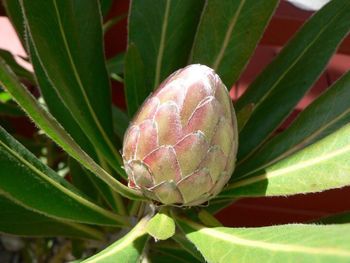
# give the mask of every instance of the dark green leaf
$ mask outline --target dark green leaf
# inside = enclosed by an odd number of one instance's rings
[[[220,195],[227,198],[247,196],[283,196],[303,193],[318,192],[330,189],[343,187],[350,184],[350,124],[348,124],[337,131],[314,144],[309,146],[285,159],[254,173],[251,177],[242,179],[229,185]]]
[[[314,223],[321,224],[349,224],[350,222],[350,212],[348,211],[346,212],[344,212],[332,215],[325,217],[322,218],[314,221]]]
[[[181,248],[189,254],[198,261],[201,262],[205,262],[205,261],[202,255],[197,249],[183,234],[184,233],[176,233],[172,238],[179,246]],[[176,246],[172,246],[175,248],[176,248]]]
[[[96,224],[119,225],[126,225],[126,219],[111,213],[99,207],[85,198],[67,182],[48,167],[41,162],[31,153],[20,144],[10,135],[0,127],[0,171],[2,180],[0,182],[0,193],[15,202],[29,209],[53,218],[70,220],[70,221]]]
[[[87,196],[92,200],[98,201],[98,192],[96,187],[92,181],[94,176],[90,174],[88,174],[88,172],[82,168],[80,164],[72,158],[68,159],[69,170],[69,174],[73,185]]]
[[[99,0],[100,4],[101,11],[103,16],[106,16],[108,13],[113,4],[113,0]]]
[[[237,121],[238,131],[240,132],[244,127],[248,121],[250,117],[253,112],[254,108],[254,104],[248,104],[240,110],[237,114]]]
[[[122,142],[124,138],[124,134],[130,122],[130,120],[127,115],[127,114],[117,107],[114,107],[113,105],[112,110],[114,126],[114,131],[115,133]]]
[[[171,244],[167,246],[163,245],[160,245],[154,248],[152,246],[149,257],[152,263],[188,263],[204,262],[205,261],[200,261],[194,257],[189,253],[181,249],[180,247],[174,246],[174,244]],[[156,245],[160,244],[162,242],[158,242]]]
[[[241,110],[244,106],[250,103],[254,103],[255,109],[248,122],[240,134],[240,145],[238,155],[238,160],[246,159],[248,157],[262,145],[290,113],[299,101],[314,83],[325,68],[327,63],[341,41],[346,36],[350,29],[350,2],[341,0],[333,0],[313,16],[302,28],[280,53],[272,63],[262,72],[238,101],[236,105],[237,111]]]
[[[13,116],[16,117],[20,116],[24,116],[23,110],[22,112],[19,107],[11,101],[4,103],[0,101],[0,116],[3,115]]]
[[[312,225],[302,225],[300,224],[253,228],[227,228],[223,227],[209,228],[184,219],[179,219],[178,223],[186,235],[189,240],[191,240],[200,251],[208,262],[279,262],[326,262],[350,262],[350,227],[347,225],[330,225],[326,226]]]
[[[25,19],[25,23],[28,27],[30,36],[39,59],[47,76],[63,102],[71,112],[74,118],[91,142],[110,164],[115,169],[121,174],[125,174],[121,167],[121,157],[114,145],[111,109],[111,96],[108,76],[104,59],[101,19],[97,0],[87,1],[48,0],[48,2],[25,0],[21,2]]]
[[[99,197],[102,197],[105,202],[115,211],[119,214],[123,214],[123,212],[119,211],[114,194],[111,190],[108,185],[99,178],[95,176],[89,171],[85,169],[77,162],[74,159],[70,158],[69,161],[70,174],[72,178],[72,183],[80,190],[88,196],[89,196],[94,200],[99,200]]]
[[[268,142],[248,160],[237,167],[235,173],[234,180],[248,175],[259,169],[266,167],[284,158],[322,138],[328,135],[346,124],[350,122],[350,71],[338,81],[303,111],[287,130],[272,139]]]
[[[149,219],[143,219],[127,234],[116,242],[97,254],[83,261],[85,263],[101,262],[105,263],[126,262],[138,262],[142,254],[146,244],[148,238],[145,229],[146,224]]]
[[[137,47],[133,43],[129,44],[125,60],[125,72],[124,76],[125,80],[125,95],[129,117],[132,117],[136,113],[140,106],[148,95],[149,89],[146,85],[145,80],[145,69]]]
[[[55,220],[53,219],[24,208],[4,197],[0,195],[0,208],[1,212],[0,223],[0,232],[5,233],[23,236],[42,236],[46,237],[51,236],[66,236],[76,238],[83,238],[102,239],[102,234],[99,232],[89,227],[74,223]]]
[[[123,74],[124,70],[124,64],[125,54],[126,53],[122,52],[113,57],[107,61],[107,67],[109,74],[110,75],[114,73],[118,75]]]
[[[81,146],[82,149],[90,155],[93,159],[97,160],[97,156],[95,151],[92,145],[79,125],[73,117],[71,113],[62,101],[57,92],[52,85],[39,61],[34,49],[31,39],[28,36],[27,41],[28,48],[30,51],[30,55],[33,66],[38,84],[42,95],[49,111],[57,120],[77,143]]]
[[[6,50],[0,49],[0,56],[12,69],[18,77],[22,79],[26,79],[28,81],[32,84],[34,83],[34,78],[32,73],[17,63],[17,62],[12,54]]]
[[[186,0],[171,0],[160,1],[155,5],[153,0],[145,0],[141,1],[131,1],[130,13],[129,17],[128,40],[129,44],[134,43],[139,52],[145,68],[146,85],[148,93],[158,87],[159,83],[176,70],[186,65],[204,3],[204,0],[194,0],[190,1]]]
[[[95,151],[92,145],[79,125],[73,117],[71,113],[63,103],[56,91],[51,84],[46,75],[42,67],[34,50],[30,37],[28,37],[28,44],[31,55],[32,62],[40,89],[41,93],[45,100],[47,106],[50,112],[60,123],[65,129],[80,146],[86,152],[96,161],[98,162],[99,160]],[[108,186],[98,178],[90,174],[89,178],[95,182],[94,186],[101,190],[99,192],[108,202],[113,207],[114,202],[111,191]],[[85,178],[89,176],[85,174]]]
[[[11,69],[0,59],[0,83],[11,95],[26,112],[35,122],[50,138],[60,146],[70,155],[99,177],[114,190],[132,199],[140,199],[140,196],[134,191],[125,186],[111,176],[107,172],[94,162],[94,160],[86,154],[52,116],[44,109],[42,107],[28,91],[19,83]]]
[[[204,64],[214,68],[229,89],[238,78],[247,63],[264,31],[277,5],[278,0],[230,0],[226,1],[218,0],[209,0],[206,5],[199,25],[192,52],[192,57],[191,62]]]

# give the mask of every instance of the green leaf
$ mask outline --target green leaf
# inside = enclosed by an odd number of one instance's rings
[[[185,233],[188,239],[195,244],[207,261],[212,263],[219,262],[315,262],[350,262],[350,227],[347,225],[330,225],[326,226],[312,225],[302,225],[300,224],[253,228],[227,228],[223,227],[207,228],[202,225],[180,218],[177,222]]]
[[[191,62],[204,64],[215,69],[225,84],[230,88],[236,81],[249,60],[271,17],[277,5],[278,0],[231,0],[227,1],[217,0],[208,1],[203,12],[193,47]]]
[[[5,103],[11,100],[12,98],[12,97],[8,92],[4,91],[3,90],[0,86],[0,101],[1,103]]]
[[[87,137],[73,117],[71,113],[63,103],[56,91],[51,84],[46,75],[40,63],[36,54],[32,43],[29,36],[27,39],[31,57],[32,62],[40,89],[42,95],[50,112],[59,122],[75,141],[80,145],[83,150],[89,154],[96,162],[99,161],[95,150]],[[111,189],[109,189],[108,185],[93,175],[87,175],[84,173],[81,175],[85,175],[85,180],[89,180],[89,179],[95,182],[94,187],[100,190],[99,192],[107,201],[113,208],[114,201],[112,195]],[[73,174],[77,176],[77,174]]]
[[[97,150],[102,153],[111,166],[122,175],[126,175],[120,166],[122,161],[120,155],[114,146],[111,107],[111,98],[108,74],[106,68],[103,51],[103,35],[98,0],[86,1],[48,0],[44,2],[23,0],[21,3],[26,24],[37,55],[49,80],[86,135]],[[47,41],[55,39],[48,46]]]
[[[42,163],[31,153],[20,144],[10,135],[0,127],[0,171],[2,179],[0,182],[0,193],[13,201],[27,208],[50,217],[58,219],[64,219],[76,222],[107,225],[126,225],[127,222],[125,218],[115,215],[99,207],[85,198],[74,188],[60,176],[47,166]]]
[[[66,132],[60,125],[35,99],[18,81],[11,69],[0,59],[0,83],[35,122],[49,137],[66,151],[70,155],[99,177],[114,190],[131,199],[138,199],[142,198],[138,194],[122,184],[110,175],[95,162],[92,158],[88,156]]]
[[[110,208],[118,214],[123,215],[122,211],[119,210],[114,196],[115,192],[112,192],[108,185],[99,178],[95,176],[89,171],[85,169],[77,162],[73,159],[69,157],[69,162],[70,174],[72,178],[72,182],[74,186],[75,186],[93,200],[100,200],[100,196],[108,204]]]
[[[243,160],[248,157],[260,147],[288,116],[299,101],[314,83],[325,68],[330,58],[335,51],[337,47],[350,30],[350,21],[349,17],[350,9],[350,2],[339,0],[333,0],[313,16],[284,48],[268,67],[262,72],[238,101],[235,106],[236,110],[239,111],[246,105],[250,103],[255,103],[255,109],[252,115],[240,134],[240,146],[238,154],[238,160]]]
[[[205,261],[202,255],[197,249],[183,234],[183,233],[178,232],[180,233],[176,233],[172,238],[182,249],[188,253],[199,262],[205,262]]]
[[[344,125],[350,122],[350,72],[348,72],[330,88],[304,110],[286,131],[276,136],[268,142],[250,158],[245,162],[241,163],[236,169],[233,179],[236,180],[239,178],[247,176],[257,170],[261,169],[279,161],[299,150],[330,134]]]
[[[52,85],[39,61],[38,57],[35,52],[31,39],[28,36],[27,41],[28,48],[30,51],[31,62],[32,62],[36,77],[40,90],[49,111],[57,120],[76,142],[80,145],[82,149],[90,155],[93,159],[97,160],[97,156],[95,150],[78,123],[76,122],[71,113],[62,101],[57,92]]]
[[[10,101],[5,103],[4,103],[0,101],[0,116],[3,115],[11,116],[16,117],[22,116],[24,115],[23,113],[17,105]]]
[[[122,142],[124,138],[124,134],[130,122],[130,120],[125,112],[118,108],[113,106],[112,109],[113,118],[114,130],[115,133]]]
[[[144,250],[148,237],[145,230],[146,223],[147,225],[148,218],[144,218],[127,234],[116,242],[97,254],[83,261],[85,263],[101,262],[105,263],[126,262],[138,262]]]
[[[145,84],[149,93],[153,90],[158,87],[159,83],[176,70],[186,65],[197,27],[204,3],[204,0],[194,0],[190,1],[184,0],[171,0],[160,1],[155,5],[152,0],[145,0],[141,1],[131,1],[130,12],[128,24],[128,44],[134,43],[139,52],[145,68],[145,75],[146,79]]]
[[[175,223],[173,219],[163,210],[157,214],[147,223],[146,230],[148,234],[152,236],[157,240],[165,240],[171,237],[175,234]]]
[[[198,218],[204,225],[212,227],[217,227],[222,226],[221,222],[216,219],[212,214],[207,211],[203,209],[202,208],[198,214]]]
[[[111,58],[106,62],[107,64],[107,68],[110,76],[112,73],[119,75],[123,73],[124,72],[124,68],[125,52],[122,52]]]
[[[100,199],[97,197],[99,197],[97,189],[92,180],[93,180],[94,175],[89,174],[79,163],[72,158],[68,158],[69,172],[69,176],[70,174],[72,184],[83,193],[91,199],[96,201]]]
[[[238,131],[240,132],[244,127],[248,121],[250,117],[254,110],[254,104],[250,103],[252,104],[248,104],[240,110],[237,114],[237,121]]]
[[[148,256],[149,256],[150,262],[155,263],[189,263],[204,262],[204,259],[203,261],[199,260],[192,255],[186,251],[185,251],[180,247],[176,244],[172,243],[167,243],[163,242],[158,242],[153,245],[152,246]]]
[[[147,96],[150,88],[146,86],[145,79],[145,70],[144,65],[137,48],[133,43],[129,44],[125,60],[125,72],[124,76],[125,80],[125,96],[127,107],[129,117],[133,117],[133,116],[137,111]]]
[[[101,11],[102,15],[105,16],[107,15],[109,11],[113,4],[113,0],[99,0]]]
[[[12,54],[6,50],[0,49],[0,56],[12,69],[18,77],[22,79],[26,79],[28,81],[32,84],[35,82],[34,79],[33,74],[29,71],[17,63],[17,62]]]
[[[347,212],[344,212],[332,215],[325,217],[319,219],[314,221],[314,223],[321,224],[349,224],[350,222],[350,213],[349,211],[345,211]]]
[[[229,198],[247,196],[283,196],[304,193],[318,192],[330,189],[343,187],[350,184],[350,165],[349,161],[350,157],[350,123],[334,133],[312,145],[307,147],[285,159],[257,172],[251,177],[242,179],[229,185],[223,192],[219,194],[222,197]]]
[[[100,232],[92,228],[79,224],[68,222],[55,220],[46,216],[36,213],[21,206],[0,195],[0,208],[1,212],[0,223],[0,232],[10,234],[25,236],[35,236],[39,237],[58,236],[63,236],[75,238],[103,239],[103,237]]]

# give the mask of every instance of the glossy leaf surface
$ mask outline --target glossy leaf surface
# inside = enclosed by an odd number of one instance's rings
[[[146,79],[145,84],[149,93],[153,90],[169,75],[176,70],[186,65],[192,44],[204,3],[204,0],[194,0],[190,1],[184,0],[171,0],[160,1],[155,5],[152,0],[145,0],[143,1],[131,1],[128,29],[128,43],[136,46],[139,52],[145,68],[145,73]]]
[[[273,0],[225,0],[227,1],[217,0],[208,1],[203,12],[196,36],[192,52],[191,62],[204,64],[214,69],[219,75],[227,87],[231,87],[238,78],[247,63],[264,31],[276,6],[279,1]]]
[[[236,168],[234,179],[246,176],[257,170],[268,166],[317,141],[333,132],[350,122],[350,72],[346,74],[303,111],[287,130],[276,136],[267,143],[248,160]]]
[[[124,67],[125,75],[124,73],[125,81],[125,98],[127,106],[128,114],[130,118],[133,117],[145,99],[148,95],[149,89],[146,85],[145,80],[146,80],[145,69],[144,64],[140,56],[138,48],[132,42],[128,47],[127,53],[125,59],[125,69]]]
[[[274,60],[264,70],[255,80],[236,104],[236,110],[239,111],[247,104],[252,103],[255,105],[255,109],[246,125],[240,133],[240,148],[238,154],[238,160],[245,159],[260,147],[283,121],[292,111],[299,101],[309,89],[325,68],[330,58],[335,51],[337,47],[350,30],[350,1],[334,0],[314,15],[284,48]]]
[[[35,51],[47,76],[60,97],[91,142],[103,155],[116,170],[123,174],[117,161],[120,156],[116,150],[113,141],[113,132],[111,110],[111,99],[109,81],[105,63],[103,51],[102,28],[98,2],[96,0],[90,1],[62,1],[52,0],[43,2],[39,1],[31,1],[23,0],[22,6],[25,19],[25,23],[28,27]],[[46,39],[54,39],[48,46]]]

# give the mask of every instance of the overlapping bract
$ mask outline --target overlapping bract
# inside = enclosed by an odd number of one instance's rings
[[[231,100],[226,88],[216,73],[207,66],[196,64],[185,67],[177,71],[165,80],[155,92],[144,103],[125,134],[123,152],[124,166],[129,178],[129,187],[139,190],[147,197],[167,205],[176,205],[193,206],[203,203],[220,192],[229,179],[234,169],[238,141],[236,119]]]

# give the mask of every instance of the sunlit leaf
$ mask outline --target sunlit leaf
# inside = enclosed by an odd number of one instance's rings
[[[337,131],[314,144],[296,153],[285,159],[254,173],[251,177],[242,179],[229,185],[219,196],[231,198],[245,196],[283,196],[303,193],[318,192],[330,189],[338,188],[350,185],[350,124],[348,124]]]
[[[148,237],[145,230],[145,226],[149,218],[145,218],[138,223],[135,227],[122,238],[117,241],[105,249],[93,256],[83,261],[85,263],[101,262],[105,263],[126,262],[137,262],[141,257],[147,241]]]
[[[219,262],[306,262],[349,262],[350,258],[350,227],[347,225],[330,225],[326,226],[314,225],[302,225],[298,224],[255,228],[227,228],[223,227],[207,228],[194,222],[179,218],[178,222],[188,239],[195,244],[207,261],[212,263]]]

